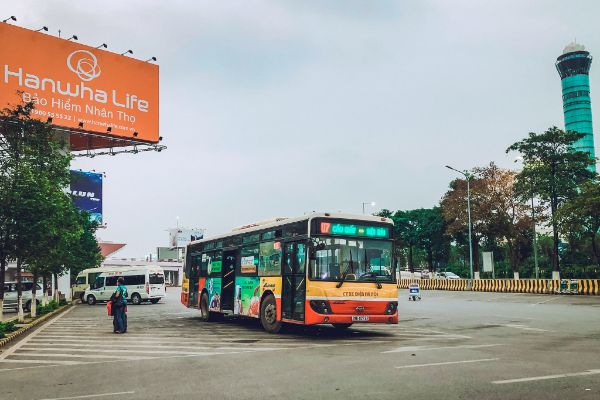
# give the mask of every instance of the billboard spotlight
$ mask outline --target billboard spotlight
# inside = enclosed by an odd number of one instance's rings
[[[66,39],[68,41],[73,40],[77,41],[78,39],[77,35],[72,35],[70,38]]]
[[[42,30],[47,32],[48,31],[48,27],[47,26],[43,26],[42,28],[35,30],[35,32],[39,32],[42,31]]]
[[[96,47],[96,49],[103,48],[107,48],[107,44],[106,43],[102,43],[102,44]]]
[[[7,21],[11,20],[16,22],[17,20],[15,16],[11,16],[7,18],[2,21],[3,23],[7,23]]]
[[[124,52],[119,55],[132,54],[133,56],[133,52],[132,50],[128,50]]]
[[[157,58],[156,57],[152,57],[144,61],[147,62],[152,61],[156,62],[157,60]]]

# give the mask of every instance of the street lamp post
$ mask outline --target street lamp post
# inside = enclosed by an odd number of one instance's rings
[[[450,169],[459,173],[465,176],[467,184],[467,201],[468,223],[469,247],[470,271],[470,275],[471,281],[473,278],[473,262],[472,239],[472,227],[471,218],[470,195],[470,180],[473,176],[467,171],[461,171],[454,168],[450,166],[446,165],[446,168]]]
[[[373,201],[369,202],[362,202],[362,212],[364,216],[365,212],[365,205],[368,204],[372,206],[373,207],[377,204]]]
[[[535,210],[534,197],[533,193],[534,183],[532,179],[531,186],[532,190],[531,205],[532,212],[533,232],[533,243],[534,261],[534,265],[535,275],[536,279],[539,279],[539,266],[537,248],[537,234],[536,227]],[[523,162],[523,158],[519,156],[514,161],[515,163],[519,162]]]
[[[533,243],[534,257],[535,275],[536,279],[539,279],[539,266],[538,262],[537,245],[537,237],[536,226],[535,213],[534,198],[532,195],[531,201],[532,209],[533,231]]]

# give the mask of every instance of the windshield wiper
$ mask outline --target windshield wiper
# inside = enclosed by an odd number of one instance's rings
[[[350,259],[349,264],[345,271],[343,272],[339,282],[336,286],[336,288],[340,288],[343,284],[344,283],[350,269],[354,270],[353,269],[353,267],[352,252],[350,248]]]

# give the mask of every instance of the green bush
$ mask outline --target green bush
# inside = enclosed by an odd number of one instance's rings
[[[0,322],[0,333],[4,334],[7,333],[17,330],[17,328],[14,322]]]
[[[51,300],[47,305],[39,305],[36,310],[37,316],[41,316],[57,309],[62,305],[66,305],[66,301],[62,300],[58,304],[55,300]]]
[[[63,306],[67,305],[67,303],[66,299],[62,298],[61,298],[59,302],[59,306]]]

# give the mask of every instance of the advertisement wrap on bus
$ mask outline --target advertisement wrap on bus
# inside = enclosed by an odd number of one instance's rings
[[[398,320],[398,303],[393,252],[393,222],[388,218],[340,214],[314,214],[303,217],[277,220],[245,226],[229,234],[192,242],[187,246],[184,285],[180,301],[188,307],[198,308],[206,321],[225,315],[236,315],[257,318],[268,332],[278,332],[284,323],[299,324],[330,324],[341,329],[360,323],[375,323],[396,324]]]

